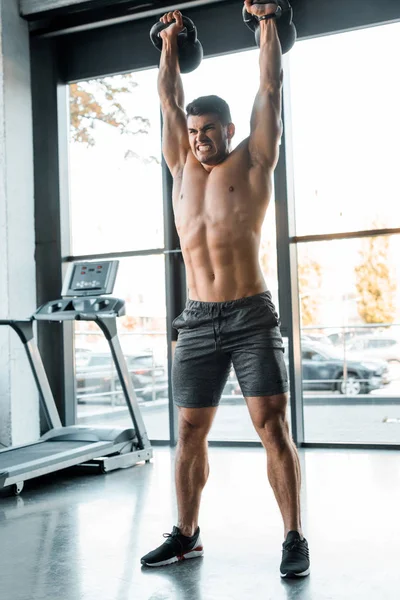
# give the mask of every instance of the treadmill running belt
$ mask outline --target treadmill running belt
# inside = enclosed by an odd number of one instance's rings
[[[73,441],[60,441],[58,442],[52,441],[33,444],[25,447],[13,449],[11,447],[9,451],[0,452],[0,472],[5,471],[14,466],[47,457],[53,457],[60,453],[75,449],[87,447],[87,448],[91,446],[91,442]],[[108,442],[104,445],[110,445]]]

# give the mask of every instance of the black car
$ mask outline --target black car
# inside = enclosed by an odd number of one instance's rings
[[[78,403],[84,403],[90,400],[96,402],[104,401],[119,404],[124,404],[124,400],[119,379],[110,354],[105,352],[91,354],[86,365],[81,367],[77,366],[76,375]],[[165,367],[154,363],[154,359],[152,353],[144,353],[135,355],[126,355],[125,357],[138,400],[148,401],[156,398],[168,396],[168,382]]]
[[[321,390],[339,391],[342,395],[353,396],[360,394],[367,394],[373,390],[381,388],[390,382],[387,362],[383,360],[364,358],[352,353],[346,354],[347,378],[344,374],[345,366],[343,352],[333,347],[316,342],[311,344],[302,342],[302,373],[304,390]],[[287,351],[285,354],[287,359]]]
[[[344,361],[342,351],[329,344],[314,342],[308,342],[302,339],[302,369],[303,391],[337,391],[346,396],[355,396],[361,394],[367,394],[373,390],[382,388],[390,382],[387,362],[382,360],[365,358],[350,353],[346,356],[347,376],[344,375]],[[241,391],[233,370],[231,370],[223,394],[227,398],[234,396],[241,396]],[[286,364],[288,368],[288,359],[287,338],[284,338],[285,353],[284,355]]]

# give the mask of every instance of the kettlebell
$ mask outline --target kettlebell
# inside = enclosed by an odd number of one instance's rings
[[[287,53],[292,48],[296,41],[297,35],[296,29],[292,21],[293,15],[293,11],[290,3],[286,0],[253,0],[252,4],[275,4],[277,7],[275,15],[272,16],[275,20],[283,54]],[[242,14],[244,23],[255,33],[255,40],[257,45],[260,46],[260,28],[258,18],[250,13],[249,14],[244,6],[243,8]]]
[[[201,63],[203,56],[203,49],[201,44],[197,37],[197,30],[192,20],[182,15],[183,24],[185,29],[178,34],[178,56],[180,69],[181,73],[188,73],[196,69]],[[150,31],[150,37],[153,44],[161,53],[162,50],[162,39],[159,34],[163,30],[167,28],[171,23],[166,24],[159,21],[153,25]]]

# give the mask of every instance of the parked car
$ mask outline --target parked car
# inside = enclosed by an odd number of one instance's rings
[[[344,377],[344,365],[343,352],[333,347],[316,342],[311,344],[302,343],[302,366],[303,390],[324,390],[339,391],[342,395],[353,396],[360,394],[367,394],[373,390],[381,388],[390,382],[387,362],[379,359],[374,360],[350,354],[346,354],[347,378]]]
[[[342,352],[330,344],[315,342],[308,342],[302,339],[302,365],[303,389],[307,391],[337,391],[344,395],[351,396],[362,394],[367,394],[373,390],[382,388],[390,382],[387,362],[379,359],[374,360],[361,358],[350,354],[346,357],[347,371],[347,378],[344,377],[344,362]],[[232,370],[222,395],[228,394],[241,396],[241,392],[238,382]],[[285,347],[285,361],[288,366],[287,338],[283,338]]]
[[[346,349],[352,352],[360,352],[367,358],[379,358],[391,362],[400,364],[400,340],[393,337],[380,334],[373,335],[365,335],[353,340],[347,344]]]
[[[301,339],[307,342],[317,342],[325,344],[331,346],[333,345],[333,341],[327,336],[323,334],[317,333],[312,333],[306,332],[308,333],[302,333],[301,335]]]
[[[77,368],[80,368],[86,366],[89,360],[91,352],[91,350],[84,348],[77,347],[75,350],[75,363]]]
[[[328,330],[327,336],[335,346],[343,346],[344,344],[354,340],[366,335],[373,333],[373,329],[364,327],[353,327],[355,328],[345,329],[344,328],[332,331]]]
[[[100,402],[103,397],[108,401],[113,398],[115,403],[125,404],[120,382],[111,357],[109,353],[91,353],[87,364],[83,367],[77,368],[76,375],[78,399],[78,403],[83,403],[89,400]],[[168,397],[168,383],[166,371],[163,365],[154,364],[153,355],[149,352],[136,355],[129,355],[125,357],[138,400],[148,401],[154,398]],[[90,396],[93,394],[101,394],[104,396]]]

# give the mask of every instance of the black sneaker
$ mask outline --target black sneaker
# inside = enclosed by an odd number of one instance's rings
[[[204,552],[200,537],[200,528],[198,527],[195,533],[192,537],[183,536],[178,527],[174,526],[171,534],[162,534],[167,539],[164,543],[153,551],[141,558],[141,564],[150,567],[157,567],[167,565],[184,560],[203,556]]]
[[[305,538],[301,539],[300,534],[296,531],[290,531],[287,535],[285,542],[283,544],[282,560],[280,568],[281,577],[302,577],[307,576],[310,572],[310,565],[308,544]]]

